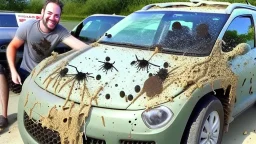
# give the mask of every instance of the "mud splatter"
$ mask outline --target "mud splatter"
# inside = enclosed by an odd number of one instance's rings
[[[105,59],[107,62],[110,61],[110,57],[106,57]]]
[[[162,93],[163,89],[162,80],[157,76],[152,76],[148,78],[144,83],[143,89],[142,90],[136,97],[132,102],[132,103],[138,99],[139,97],[145,93],[146,93],[147,97],[151,98]]]
[[[140,92],[141,89],[139,85],[136,85],[135,87],[135,91],[136,93]]]
[[[252,87],[251,85],[249,92],[250,95],[254,94],[253,93]]]
[[[52,80],[56,79],[55,80],[55,81],[53,85],[53,88],[56,84],[56,82],[58,86],[60,81],[63,77],[65,77],[68,71],[68,69],[64,67],[69,63],[66,61],[63,62],[59,65],[57,66],[56,67],[53,71],[53,73],[52,73],[47,77],[45,79],[43,83],[44,84],[48,79],[48,83],[46,85],[45,89],[47,89]]]
[[[41,120],[42,127],[46,127],[49,129],[56,131],[60,134],[61,142],[62,143],[71,143],[76,144],[81,143],[83,142],[82,138],[83,134],[83,132],[81,132],[81,128],[85,123],[85,121],[89,114],[93,100],[95,100],[99,93],[99,92],[103,90],[103,87],[100,87],[92,97],[89,97],[85,103],[81,102],[80,105],[74,105],[74,102],[70,102],[72,103],[65,109],[57,109],[56,106],[52,107],[47,116],[45,117],[41,116],[40,122]]]
[[[244,85],[246,81],[246,77],[243,82],[242,86],[244,86]]]
[[[24,106],[25,108],[28,102],[29,94],[29,93],[27,93],[25,102]]]
[[[101,79],[101,75],[97,75],[96,78],[96,80],[100,80]]]
[[[228,101],[228,105],[233,105],[236,95],[237,76],[233,73],[228,64],[228,61],[232,60],[236,56],[242,54],[246,51],[243,47],[247,47],[244,45],[240,45],[235,49],[231,52],[223,54],[221,51],[221,40],[218,40],[215,45],[212,51],[211,55],[203,59],[191,61],[191,57],[190,59],[183,56],[173,56],[172,59],[176,60],[174,67],[168,67],[167,71],[166,69],[161,70],[155,75],[150,77],[145,81],[142,89],[138,95],[134,97],[131,95],[125,96],[125,94],[122,90],[120,93],[120,97],[125,97],[126,102],[130,101],[135,102],[139,97],[143,95],[142,100],[146,101],[145,105],[147,110],[165,102],[172,101],[174,96],[170,96],[170,89],[173,84],[178,87],[183,89],[182,93],[183,93],[189,97],[196,89],[201,87],[207,84],[211,84],[214,80],[222,80],[221,86],[225,91],[229,85],[231,88]],[[88,91],[85,80],[83,86],[80,91],[81,93],[81,101],[79,106],[70,104],[64,109],[58,109],[54,107],[50,110],[48,116],[41,118],[42,125],[48,128],[59,132],[61,139],[61,143],[69,142],[70,143],[82,143],[82,137],[81,126],[85,123],[85,119],[88,115],[91,107],[91,101],[96,100],[99,92],[102,88],[92,97]],[[65,102],[63,107],[66,106],[69,99],[68,95]],[[71,92],[72,92],[73,86],[70,86],[69,96]],[[230,111],[231,106],[227,107],[228,114]],[[86,103],[82,103],[85,98]],[[155,52],[148,61],[153,57]],[[67,78],[67,81],[71,80]]]
[[[120,92],[120,96],[122,99],[125,95],[125,92],[123,91]]]
[[[133,95],[129,94],[131,95],[128,95],[128,100],[131,101],[133,100]]]
[[[164,64],[164,68],[168,68],[169,66],[168,62],[165,62]]]
[[[157,76],[153,76],[147,79],[144,84],[142,91],[134,98],[133,103],[139,97],[145,93],[147,97],[146,108],[147,109],[153,108],[161,103],[172,101],[173,96],[169,96],[170,92],[168,92],[174,83],[178,87],[183,88],[183,94],[189,97],[196,89],[201,87],[207,84],[211,84],[214,80],[221,80],[221,86],[225,91],[230,84],[231,88],[228,103],[233,106],[236,95],[237,76],[234,74],[228,64],[228,61],[232,60],[236,56],[243,54],[248,51],[249,47],[247,44],[241,44],[236,47],[233,51],[226,53],[221,53],[221,46],[222,42],[221,40],[217,40],[210,55],[204,59],[196,60],[192,61],[192,59],[188,59],[185,57],[180,57],[177,62],[177,67],[170,69],[168,69],[168,77],[163,81]],[[228,112],[230,113],[231,107],[229,107]],[[178,58],[173,57],[173,59],[178,59]]]
[[[105,98],[108,99],[110,99],[110,94],[106,94]]]
[[[101,116],[102,121],[104,128],[105,126],[105,121],[103,116]]]
[[[30,110],[29,115],[30,120],[32,118],[32,114],[33,110],[34,109],[36,105],[40,105],[41,108],[41,104],[38,102],[36,102]]]
[[[34,74],[36,76],[47,66],[55,61],[56,61],[58,54],[57,52],[52,52],[52,55],[51,56],[47,58],[42,61],[40,66],[41,66],[39,70],[38,70],[36,74],[35,69],[33,69],[31,73],[32,77],[34,77]]]

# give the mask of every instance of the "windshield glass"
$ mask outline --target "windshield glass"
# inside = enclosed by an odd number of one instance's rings
[[[171,11],[155,11],[153,12],[136,12],[128,16],[113,27],[107,32],[107,35],[102,38],[101,42],[105,43],[116,44],[134,45],[138,48],[152,47],[155,45],[161,46],[163,51],[168,53],[198,55],[209,55],[214,44],[220,32],[228,17],[229,16],[225,14],[207,13],[189,12]]]

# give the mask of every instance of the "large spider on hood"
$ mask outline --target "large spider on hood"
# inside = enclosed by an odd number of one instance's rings
[[[58,91],[59,92],[61,91],[64,86],[71,82],[72,82],[72,84],[70,88],[69,92],[64,105],[64,107],[63,105],[64,108],[67,103],[69,99],[73,89],[75,83],[76,81],[79,85],[80,87],[80,82],[83,82],[84,83],[83,87],[84,85],[83,89],[80,90],[80,93],[82,93],[82,99],[80,100],[83,100],[84,94],[83,96],[84,92],[85,89],[85,91],[89,97],[90,95],[88,89],[87,89],[85,81],[87,81],[87,78],[94,78],[93,76],[89,76],[93,73],[89,73],[87,72],[85,73],[78,71],[77,67],[76,67],[72,65],[67,65],[74,68],[75,68],[77,72],[77,74],[73,75],[73,77],[68,80],[63,84],[60,87]]]
[[[132,61],[131,63],[132,67],[134,64],[136,66],[138,70],[145,70],[146,69],[148,74],[149,71],[148,70],[151,64],[152,65],[157,67],[161,67],[160,66],[153,64],[149,62],[154,55],[159,52],[159,51],[158,47],[156,47],[154,52],[150,58],[148,59],[150,60],[146,60],[143,58],[142,60],[138,59],[137,55],[135,55],[136,59],[136,61]]]
[[[113,68],[117,71],[119,71],[114,67],[114,63],[116,62],[110,63],[109,60],[110,62],[110,57],[106,57],[105,60],[105,62],[101,61],[98,61],[102,63],[103,63],[99,70],[103,70],[104,73],[105,71],[107,75],[108,70],[111,70],[112,72]]]

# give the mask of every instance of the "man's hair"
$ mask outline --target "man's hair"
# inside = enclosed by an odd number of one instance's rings
[[[58,5],[60,8],[62,13],[63,6],[64,6],[62,2],[59,0],[46,0],[44,4],[43,9],[45,10],[47,5],[50,3],[54,3]]]

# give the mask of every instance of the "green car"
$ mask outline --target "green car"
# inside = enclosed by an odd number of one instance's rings
[[[221,144],[223,133],[228,130],[229,123],[238,115],[246,109],[254,104],[256,99],[255,92],[256,66],[255,29],[256,7],[246,4],[233,4],[221,2],[200,1],[202,2],[185,2],[163,3],[147,5],[142,9],[131,14],[119,22],[110,29],[89,49],[78,51],[70,51],[61,55],[54,53],[39,64],[25,81],[19,101],[18,118],[19,129],[24,143],[74,143],[97,144],[178,144],[182,143],[195,144]]]

